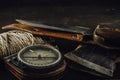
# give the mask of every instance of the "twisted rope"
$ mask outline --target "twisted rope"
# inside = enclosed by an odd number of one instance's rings
[[[27,46],[36,44],[41,43],[43,43],[43,39],[42,41],[41,37],[38,37],[34,36],[30,33],[22,31],[16,30],[12,30],[14,31],[11,31],[3,33],[0,34],[0,58],[10,55],[16,52],[17,52],[23,48]]]

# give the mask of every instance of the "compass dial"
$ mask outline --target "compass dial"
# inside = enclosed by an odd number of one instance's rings
[[[49,45],[50,46],[46,45],[44,45],[38,44],[40,45],[29,46],[25,48],[22,49],[18,54],[18,58],[21,62],[30,67],[39,68],[44,68],[56,65],[58,63],[61,61],[61,53],[55,48]]]

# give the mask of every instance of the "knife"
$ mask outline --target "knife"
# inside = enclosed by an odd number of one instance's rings
[[[23,30],[31,33],[37,35],[43,36],[47,36],[59,38],[65,39],[73,41],[75,41],[86,44],[93,44],[109,49],[120,49],[119,46],[113,46],[113,44],[117,42],[119,43],[119,40],[116,39],[120,39],[119,35],[117,34],[119,34],[119,32],[117,28],[117,32],[115,28],[115,32],[111,31],[111,28],[110,30],[105,28],[100,28],[99,29],[100,25],[97,26],[93,32],[90,33],[93,35],[85,35],[81,33],[76,33],[63,31],[48,29],[38,27],[34,26],[32,26],[24,24],[19,23],[15,23],[13,24],[7,25],[1,28],[4,29],[14,29]],[[110,39],[114,36],[114,38],[114,40]],[[86,32],[89,32],[89,30],[86,30]],[[118,35],[119,36],[115,36],[116,35]],[[109,36],[109,40],[108,38]]]

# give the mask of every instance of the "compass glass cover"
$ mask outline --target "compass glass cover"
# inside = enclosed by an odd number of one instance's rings
[[[55,50],[52,46],[52,48],[43,46],[39,46],[35,47],[35,46],[32,47],[33,46],[26,48],[21,51],[18,55],[19,60],[20,60],[25,64],[31,66],[41,67],[45,67],[54,65],[58,62],[60,61],[61,57],[61,56],[60,52],[56,49]]]

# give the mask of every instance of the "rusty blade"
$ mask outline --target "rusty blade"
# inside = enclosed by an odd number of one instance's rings
[[[95,28],[84,27],[80,26],[70,26],[66,25],[68,26],[64,25],[60,25],[54,26],[56,25],[52,25],[48,24],[50,25],[39,23],[41,22],[36,21],[32,21],[26,20],[16,19],[16,21],[22,24],[31,25],[29,26],[37,27],[45,29],[55,30],[60,31],[69,32],[76,33],[80,33],[84,35],[92,35]]]

